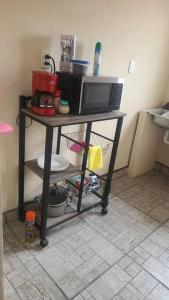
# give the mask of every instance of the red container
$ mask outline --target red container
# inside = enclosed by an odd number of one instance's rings
[[[42,71],[33,71],[32,74],[32,90],[33,96],[35,91],[40,91],[44,92],[55,93],[56,89],[57,89],[57,85],[58,75],[57,75]]]
[[[31,109],[32,112],[38,115],[43,116],[53,116],[55,113],[55,109],[52,107],[48,108],[44,108],[35,106],[32,106]]]

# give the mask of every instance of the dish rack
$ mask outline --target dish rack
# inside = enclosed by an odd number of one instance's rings
[[[86,144],[85,142],[86,130],[82,131],[68,133],[65,133],[64,136],[66,139],[66,141],[68,149],[80,155],[82,155],[84,152]],[[108,140],[103,136],[99,134],[92,131],[91,130],[90,141],[89,146],[101,146],[102,150],[102,154],[105,155],[112,145],[113,144],[111,140]]]

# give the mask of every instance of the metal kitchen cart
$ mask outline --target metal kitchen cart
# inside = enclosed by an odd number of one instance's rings
[[[37,219],[35,223],[40,232],[40,246],[45,247],[48,243],[46,236],[47,230],[92,208],[93,205],[83,208],[81,206],[85,174],[86,170],[90,171],[86,166],[91,133],[108,140],[108,141],[112,143],[112,148],[108,172],[106,176],[100,176],[94,172],[90,172],[96,175],[105,182],[102,195],[97,191],[92,190],[94,194],[99,197],[99,202],[95,203],[94,206],[101,204],[102,210],[102,215],[107,214],[108,198],[111,187],[111,183],[118,145],[122,126],[123,118],[125,114],[119,111],[114,111],[106,113],[82,115],[58,115],[51,117],[46,117],[37,115],[31,112],[27,105],[31,97],[20,96],[19,127],[19,179],[18,202],[18,209],[19,219],[24,222],[25,218],[24,186],[24,172],[25,166],[29,168],[43,180],[42,202],[40,219]],[[61,136],[78,144],[81,144],[69,136],[62,133],[62,127],[65,126],[75,125],[76,124],[86,124],[86,129],[84,151],[81,168],[78,168],[70,164],[66,170],[58,172],[50,172],[54,128],[57,126],[58,130],[56,152],[59,155],[60,149]],[[74,176],[81,174],[81,179],[79,191],[79,194],[76,211],[66,214],[62,217],[56,217],[51,223],[51,220],[47,218],[48,203],[49,185],[64,180],[68,180],[73,185],[69,179]],[[26,117],[28,117],[32,120],[37,122],[46,127],[45,152],[44,170],[38,167],[36,158],[35,160],[25,161],[25,133]],[[113,140],[93,131],[92,128],[92,123],[95,122],[109,120],[113,120],[113,118],[117,120],[116,128],[114,138]]]

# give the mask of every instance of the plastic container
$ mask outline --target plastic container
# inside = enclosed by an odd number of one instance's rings
[[[86,75],[86,74],[88,70],[89,61],[81,60],[71,60],[72,64],[72,73]]]
[[[59,104],[59,108],[58,106],[59,113],[64,114],[68,114],[70,110],[69,101],[68,100],[64,100],[62,99]]]
[[[72,73],[72,65],[74,65],[70,62],[68,62],[60,61],[60,68],[59,69],[61,72]]]
[[[26,242],[30,242],[33,241],[34,235],[34,227],[35,217],[36,215],[34,211],[27,211],[26,214],[25,230],[25,240]]]
[[[99,70],[101,59],[101,49],[102,47],[101,42],[97,42],[95,48],[94,61],[93,72],[93,76],[98,76],[99,74]]]
[[[56,90],[54,100],[54,105],[55,113],[59,112],[58,111],[59,104],[61,99],[61,90]]]

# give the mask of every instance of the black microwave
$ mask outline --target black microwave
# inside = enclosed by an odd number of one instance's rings
[[[120,106],[124,80],[123,78],[113,77],[95,76],[86,76],[78,74],[74,74],[62,72],[57,72],[58,76],[58,83],[57,88],[62,91],[62,99],[69,100],[70,108],[70,113],[81,114],[99,113],[108,112],[114,110],[119,110]]]

